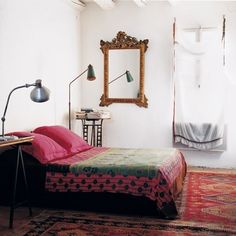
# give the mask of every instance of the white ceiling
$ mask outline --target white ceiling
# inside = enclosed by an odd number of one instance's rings
[[[95,2],[98,6],[104,10],[109,10],[115,7],[117,0],[70,0],[74,6],[75,6],[81,9],[81,10],[86,7],[86,4],[90,2]],[[149,3],[147,2],[151,0],[130,0],[133,1],[136,6],[139,7],[144,7]]]
[[[89,2],[95,2],[101,9],[105,10],[109,10],[115,7],[117,2],[121,1],[119,0],[66,0],[68,1],[75,7],[79,9],[79,10],[83,10]],[[141,8],[147,6],[151,1],[155,1],[153,0],[125,0],[127,1],[133,2],[136,6]],[[236,1],[218,1],[221,2],[225,2],[229,11],[231,12],[235,12],[236,10]],[[163,0],[166,1],[173,7],[177,6],[180,3],[186,2],[190,2],[193,0]],[[215,0],[208,0],[213,2]],[[155,0],[158,1],[162,1],[160,0]]]

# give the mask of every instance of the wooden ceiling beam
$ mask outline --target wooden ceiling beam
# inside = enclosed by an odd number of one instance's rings
[[[147,0],[133,0],[138,7],[145,7],[147,4]]]
[[[115,0],[94,0],[94,2],[98,5],[104,10],[108,10],[112,9],[115,5]]]
[[[178,2],[178,0],[168,0],[169,4],[172,6],[176,6]]]

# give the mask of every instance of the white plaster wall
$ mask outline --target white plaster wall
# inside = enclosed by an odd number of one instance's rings
[[[116,7],[109,11],[105,11],[99,8],[95,3],[89,2],[86,8],[81,14],[81,20],[82,64],[92,63],[96,71],[97,80],[90,83],[83,81],[82,88],[82,106],[100,109],[109,109],[112,115],[112,119],[104,122],[103,146],[152,148],[159,147],[172,147],[173,86],[172,79],[172,25],[174,17],[177,17],[177,21],[188,26],[196,26],[197,24],[209,26],[221,23],[223,13],[227,18],[227,66],[231,76],[235,81],[236,73],[235,67],[236,51],[236,47],[235,43],[236,35],[235,29],[236,25],[236,9],[235,2],[228,2],[224,1],[220,2],[206,2],[202,1],[196,2],[179,2],[176,6],[172,6],[166,1],[149,1],[145,8],[138,8],[133,1],[116,1]],[[145,95],[147,96],[149,105],[147,109],[130,104],[113,104],[106,108],[99,107],[100,98],[103,92],[103,55],[100,49],[100,40],[111,41],[116,35],[118,31],[125,31],[128,35],[136,37],[138,39],[149,39],[149,47],[145,55]],[[201,166],[218,167],[236,167],[236,123],[235,125],[236,111],[234,101],[236,101],[236,85],[229,82],[229,96],[226,108],[226,117],[228,128],[228,140],[227,149],[224,153],[190,152],[184,152],[188,164]]]
[[[80,40],[79,36],[80,22],[79,20],[80,12],[69,4],[69,0],[23,0],[19,1],[13,0],[0,0],[0,92],[0,112],[2,116],[8,93],[16,86],[32,83],[37,79],[42,79],[44,85],[50,89],[51,93],[50,101],[40,104],[34,103],[29,99],[29,95],[32,88],[16,90],[12,95],[8,109],[5,124],[6,132],[18,130],[30,130],[41,125],[50,125],[57,124],[68,125],[68,83],[80,73]],[[79,82],[73,85],[72,109],[79,107]]]

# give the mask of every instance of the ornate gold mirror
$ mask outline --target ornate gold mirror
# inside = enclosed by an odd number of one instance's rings
[[[104,55],[104,93],[101,98],[100,106],[107,106],[113,103],[133,103],[141,107],[147,107],[148,105],[146,96],[144,94],[144,55],[148,47],[148,39],[138,41],[135,37],[129,36],[124,32],[119,31],[114,39],[110,42],[101,40],[100,43],[101,49]]]

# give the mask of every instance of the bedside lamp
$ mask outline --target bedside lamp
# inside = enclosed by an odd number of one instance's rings
[[[42,81],[40,80],[36,80],[36,82],[32,84],[27,84],[20,86],[17,87],[11,90],[8,96],[4,111],[3,115],[1,119],[2,123],[2,133],[0,136],[0,141],[6,141],[17,138],[14,136],[5,136],[4,129],[5,118],[9,102],[11,95],[14,91],[18,89],[31,87],[33,86],[35,87],[31,92],[30,96],[31,100],[38,103],[45,102],[49,100],[49,96],[50,92],[49,91],[46,87],[42,86]]]
[[[81,77],[86,71],[87,73],[87,80],[92,81],[96,79],[93,67],[91,64],[89,64],[87,69],[84,71],[69,83],[69,130],[71,130],[71,84]]]
[[[120,78],[124,75],[126,75],[127,82],[132,82],[134,80],[129,71],[126,71],[126,72],[114,79],[107,84],[109,84],[113,83],[115,81]]]

